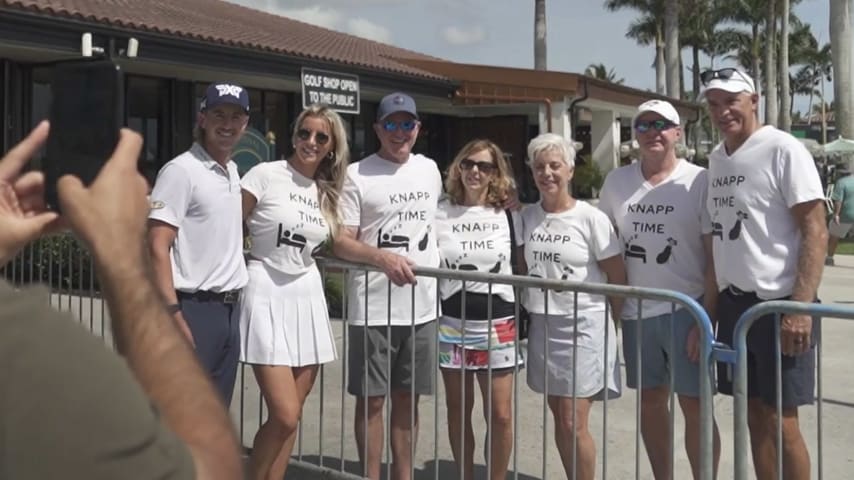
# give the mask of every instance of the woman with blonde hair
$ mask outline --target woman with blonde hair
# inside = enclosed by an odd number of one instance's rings
[[[515,295],[512,286],[495,284],[490,288],[487,283],[466,282],[464,292],[462,281],[443,279],[440,283],[443,316],[439,320],[440,365],[445,386],[449,437],[454,457],[466,479],[473,479],[474,437],[471,416],[474,402],[473,385],[476,375],[481,390],[488,430],[486,451],[491,455],[491,480],[505,478],[513,442],[512,417],[512,397],[513,375],[522,358],[518,351],[515,318]],[[523,242],[513,234],[521,229],[514,224],[516,216],[502,207],[513,195],[513,177],[509,163],[498,146],[489,140],[474,140],[463,146],[449,167],[445,184],[448,198],[440,202],[437,217],[437,236],[443,267],[453,270],[503,274],[513,274],[511,250]]]
[[[595,445],[589,430],[589,416],[593,401],[605,397],[612,398],[621,395],[615,329],[606,317],[606,300],[603,296],[567,291],[528,289],[524,303],[531,317],[527,353],[528,369],[527,382],[533,391],[548,394],[547,403],[554,416],[555,440],[568,479],[593,480],[596,461]],[[595,283],[626,284],[626,276],[621,247],[609,218],[595,207],[571,197],[569,186],[574,172],[575,149],[571,142],[558,134],[544,133],[533,139],[528,145],[528,160],[541,201],[524,209],[521,215],[524,228],[524,258],[529,275],[553,280],[570,280]],[[610,298],[612,312],[622,312],[622,298]]]
[[[249,281],[243,293],[240,328],[242,346],[241,361],[251,364],[269,412],[268,418],[256,434],[250,461],[251,479],[279,480],[284,477],[293,446],[304,402],[314,383],[319,365],[337,358],[321,276],[312,255],[328,238],[337,236],[341,224],[338,212],[339,197],[349,159],[349,152],[345,129],[339,115],[325,106],[312,105],[298,116],[292,138],[294,151],[287,159],[259,164],[251,169],[242,179],[243,214],[251,240],[248,265]]]

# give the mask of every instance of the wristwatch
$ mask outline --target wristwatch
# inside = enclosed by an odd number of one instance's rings
[[[173,314],[180,312],[181,308],[180,304],[176,303],[177,304],[173,304],[167,305],[167,311],[171,314],[175,315]]]

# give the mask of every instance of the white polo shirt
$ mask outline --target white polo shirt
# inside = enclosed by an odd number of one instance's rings
[[[790,295],[795,282],[802,235],[790,209],[797,204],[824,198],[820,179],[812,157],[804,145],[794,137],[771,126],[765,126],[754,132],[733,154],[728,154],[722,142],[709,156],[709,189],[707,204],[713,227],[713,254],[718,286],[721,290],[732,285],[742,290],[755,292],[760,299],[773,299]]]
[[[410,258],[416,265],[439,268],[439,259],[435,228],[437,205],[442,192],[441,175],[434,161],[422,155],[413,155],[404,163],[391,162],[375,154],[349,166],[341,197],[340,207],[343,225],[359,227],[358,241]],[[348,321],[354,325],[365,325],[365,299],[367,294],[367,325],[412,325],[414,308],[414,324],[422,324],[437,318],[436,291],[436,278],[419,277],[416,285],[399,287],[392,285],[384,273],[372,272],[365,276],[364,272],[351,271],[349,276]]]
[[[164,165],[158,174],[151,195],[151,210],[148,218],[164,222],[177,228],[177,235],[170,253],[175,290],[187,292],[204,291],[221,292],[240,289],[246,285],[248,277],[243,256],[242,210],[240,180],[236,165],[230,161],[225,169],[209,156],[199,143],[194,143],[190,149]]]
[[[706,169],[680,159],[668,177],[656,185],[650,184],[643,176],[640,162],[618,168],[609,173],[602,187],[598,206],[614,223],[624,249],[625,263],[629,285],[674,290],[696,298],[704,294],[706,262],[702,236],[711,232],[711,224],[706,207],[708,177]],[[672,307],[670,302],[643,300],[641,319],[669,313]],[[627,297],[622,314],[623,319],[638,319],[638,299]]]

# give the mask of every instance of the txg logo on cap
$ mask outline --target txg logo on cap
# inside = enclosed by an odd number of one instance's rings
[[[234,97],[239,98],[244,88],[234,85],[226,84],[221,84],[215,86],[220,96],[229,95]]]

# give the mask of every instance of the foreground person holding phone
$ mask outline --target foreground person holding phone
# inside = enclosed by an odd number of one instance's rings
[[[14,479],[82,478],[91,479],[233,479],[241,476],[236,437],[221,401],[171,318],[155,286],[145,250],[146,215],[148,211],[145,180],[137,173],[137,161],[142,144],[142,137],[125,129],[115,152],[92,184],[85,188],[77,178],[66,176],[59,180],[58,195],[64,218],[44,209],[44,178],[40,172],[20,173],[29,158],[45,143],[49,128],[45,121],[0,161],[0,261],[7,262],[28,243],[59,228],[64,220],[91,250],[109,309],[116,346],[125,359],[120,359],[66,315],[53,311],[45,301],[48,293],[40,288],[18,291],[4,282],[0,284],[0,381],[0,431],[11,441],[0,443],[0,477]]]

